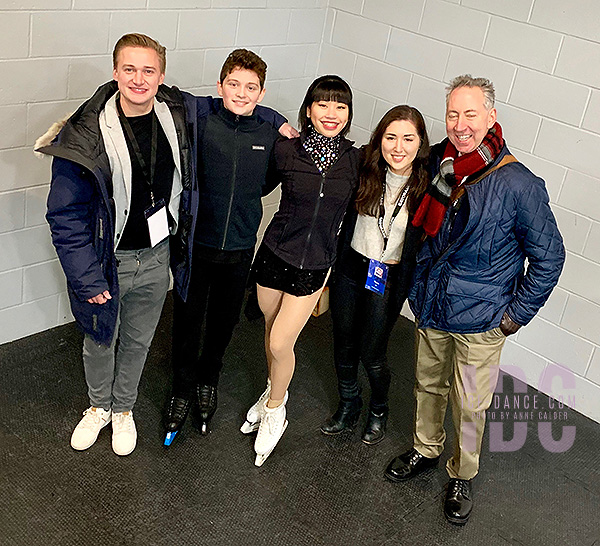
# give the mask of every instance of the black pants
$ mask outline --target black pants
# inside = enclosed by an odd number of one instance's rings
[[[394,270],[398,265],[391,266],[388,276],[389,280],[383,297],[365,288],[369,259],[352,250],[343,261],[336,264],[336,272],[331,290],[331,301],[334,341],[334,357],[340,397],[347,400],[358,396],[360,392],[357,380],[359,361],[363,362],[371,389],[370,409],[377,413],[387,409],[390,380],[390,372],[387,362],[387,350],[389,338],[400,311],[400,304],[395,296]]]
[[[173,347],[174,393],[183,396],[189,395],[197,384],[217,386],[223,363],[223,357],[239,318],[252,259],[253,252],[252,248],[232,263],[208,260],[194,255],[191,279],[186,303],[175,293],[174,298]],[[206,313],[206,324],[202,352],[199,357],[200,342],[203,322]]]

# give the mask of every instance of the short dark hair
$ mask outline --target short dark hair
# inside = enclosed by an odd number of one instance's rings
[[[261,89],[263,88],[266,80],[267,65],[263,59],[255,53],[246,49],[236,49],[229,54],[221,69],[219,80],[222,83],[225,79],[233,70],[238,69],[250,70],[256,73],[259,79]]]
[[[307,114],[307,110],[314,102],[325,101],[333,101],[342,103],[348,105],[348,122],[340,133],[343,136],[349,132],[353,115],[352,98],[352,91],[348,84],[340,77],[336,75],[326,75],[318,78],[312,82],[307,91],[299,111],[298,121],[301,131],[306,131],[310,124],[310,119]]]
[[[166,69],[166,48],[157,41],[146,35],[138,33],[130,33],[122,36],[115,45],[113,52],[113,68],[117,69],[118,58],[119,52],[126,47],[136,47],[153,49],[158,55],[161,74],[164,74]]]
[[[412,164],[411,173],[408,180],[409,188],[407,206],[410,216],[414,214],[423,194],[428,186],[429,178],[427,170],[427,165],[429,153],[429,141],[423,116],[416,108],[406,105],[399,105],[389,110],[382,118],[377,125],[364,152],[364,157],[360,170],[360,181],[355,202],[356,209],[360,214],[370,216],[378,216],[383,182],[384,184],[388,165],[381,151],[382,140],[390,124],[395,121],[409,121],[415,126],[416,132],[420,140],[420,145],[416,156]]]

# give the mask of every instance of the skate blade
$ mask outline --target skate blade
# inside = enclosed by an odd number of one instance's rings
[[[166,435],[163,446],[170,446],[178,432],[179,431],[176,431],[172,432],[168,432]]]
[[[250,421],[245,421],[243,425],[241,426],[240,431],[244,434],[250,434],[257,431],[260,425],[260,421],[254,423],[248,422]]]
[[[270,450],[263,454],[259,454],[257,453],[255,461],[255,466],[259,467],[263,465],[263,464],[272,452],[283,435],[288,425],[288,421],[286,420],[283,427],[281,435],[275,444]]]

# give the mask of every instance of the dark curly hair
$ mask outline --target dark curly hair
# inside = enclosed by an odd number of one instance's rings
[[[233,51],[229,54],[221,69],[219,80],[222,83],[229,74],[237,69],[254,71],[258,76],[261,89],[264,88],[267,70],[267,65],[264,60],[255,53],[249,50],[240,48]]]

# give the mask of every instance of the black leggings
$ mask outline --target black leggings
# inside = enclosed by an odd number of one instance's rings
[[[365,288],[369,259],[352,250],[345,255],[344,261],[336,263],[336,272],[331,290],[331,301],[334,341],[334,357],[340,397],[347,400],[358,396],[360,392],[357,379],[359,360],[363,363],[368,377],[371,389],[370,409],[377,413],[387,409],[390,380],[390,372],[387,362],[387,350],[389,338],[400,311],[399,303],[394,295],[393,271],[397,264],[391,266],[388,276],[389,281],[383,297]]]

